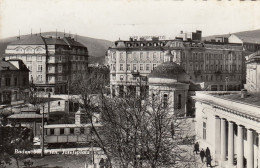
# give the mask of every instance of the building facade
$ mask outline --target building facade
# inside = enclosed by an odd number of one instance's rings
[[[164,62],[156,67],[149,75],[148,77],[149,87],[149,96],[151,100],[157,102],[152,104],[156,106],[160,106],[163,108],[167,108],[167,111],[171,114],[173,114],[179,117],[181,117],[186,116],[187,112],[187,106],[188,94],[190,83],[190,77],[181,66],[176,63],[172,62]]]
[[[36,34],[24,39],[20,39],[20,37],[15,41],[9,44],[5,52],[5,60],[14,59],[21,59],[26,65],[30,71],[29,77],[30,81],[35,84],[39,91],[49,92],[54,94],[67,93],[67,82],[75,79],[77,74],[84,74],[87,72],[88,62],[88,52],[87,48],[80,43],[76,41],[70,37],[62,37],[64,38],[48,36],[44,37]]]
[[[240,92],[235,91],[223,92],[218,92],[196,92],[195,100],[196,102],[195,109],[196,107],[196,134],[201,148],[209,147],[211,154],[216,162],[223,167],[252,168],[260,167],[260,153],[259,145],[260,123],[260,118],[259,113],[260,109],[259,98],[260,98],[259,94],[251,94],[248,96],[246,91]]]
[[[246,62],[246,67],[247,72],[245,88],[246,89],[250,92],[260,92],[260,84],[259,86],[260,79],[260,75],[259,77],[260,71],[260,49],[259,51],[250,55],[249,56],[247,61]]]
[[[232,34],[228,37],[228,41],[231,43],[235,43],[242,44],[244,49],[246,53],[246,55],[256,52],[256,51],[260,50],[260,39],[256,37],[255,37],[252,35],[244,35],[236,34]]]
[[[23,103],[25,98],[29,95],[29,71],[24,63],[20,60],[10,60],[8,61],[0,61],[0,104],[2,105],[6,105],[10,104],[13,105]]]
[[[138,82],[147,83],[147,76],[158,64],[169,61],[179,63],[191,77],[191,80],[197,83],[201,83],[205,90],[240,90],[243,86],[243,80],[245,75],[243,61],[244,61],[243,48],[241,44],[235,44],[219,42],[201,42],[199,37],[194,37],[196,40],[181,37],[173,40],[161,40],[158,38],[154,38],[147,40],[140,38],[140,40],[130,38],[129,42],[120,40],[115,42],[113,46],[108,49],[107,58],[110,68],[110,84],[112,95],[119,95],[119,91],[125,88],[131,88],[137,84]],[[202,34],[199,31],[197,36]],[[137,86],[136,91],[140,90]]]

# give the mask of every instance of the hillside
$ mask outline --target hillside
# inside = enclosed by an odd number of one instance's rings
[[[99,39],[92,38],[83,36],[77,35],[77,41],[81,43],[87,47],[89,52],[90,57],[100,57],[99,60],[100,58],[105,56],[106,50],[107,52],[108,47],[112,45],[112,42],[110,41]],[[6,48],[9,43],[16,40],[18,38],[16,37],[8,37],[10,38],[0,39],[0,57],[3,53],[4,54]],[[56,32],[45,32],[41,34],[44,36],[48,35],[55,36],[56,36]],[[65,36],[64,35],[62,32],[58,32],[57,35],[61,37]],[[27,37],[31,35],[30,34],[28,35],[22,35],[21,38],[22,39]],[[97,60],[95,59],[89,59],[92,60]],[[68,34],[65,35],[68,36]],[[71,36],[73,36],[72,34]],[[75,36],[74,38],[76,38]]]
[[[246,37],[259,38],[260,40],[260,29],[256,29],[258,30],[247,31],[243,31],[241,32],[231,33],[237,35],[241,37]],[[215,35],[203,37],[202,39],[205,40],[215,39],[215,37],[228,37],[231,35],[229,34],[224,34],[220,35]]]

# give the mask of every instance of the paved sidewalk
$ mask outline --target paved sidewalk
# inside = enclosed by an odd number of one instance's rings
[[[207,166],[206,162],[206,158],[204,158],[204,162],[202,163],[199,153],[198,155],[197,153],[196,157],[198,165],[198,168],[206,168]],[[211,162],[212,167],[217,168],[221,168],[221,166],[218,166],[213,157],[213,160]],[[208,167],[210,167],[209,165]]]

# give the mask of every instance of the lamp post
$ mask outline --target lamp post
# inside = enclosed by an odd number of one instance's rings
[[[42,148],[41,155],[43,158],[44,154],[44,109],[45,105],[43,105],[42,119]]]
[[[69,83],[69,79],[67,85],[68,86],[67,90],[68,88],[68,102],[67,100],[68,104],[67,107],[68,109],[67,108],[69,114],[69,105],[70,107],[69,102],[69,86],[70,88]]]
[[[95,160],[94,155],[93,142],[93,129],[92,127],[90,132],[91,138],[91,142],[92,156],[92,161],[94,168],[95,168]]]
[[[49,91],[48,96],[48,114],[47,118],[48,116],[47,120],[49,121],[50,115],[50,97],[51,95]]]

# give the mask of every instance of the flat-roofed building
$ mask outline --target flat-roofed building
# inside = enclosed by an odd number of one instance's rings
[[[222,42],[202,42],[198,40],[193,40],[180,37],[173,40],[169,40],[154,38],[147,40],[140,38],[140,40],[130,38],[130,40],[128,41],[117,40],[108,50],[107,55],[110,68],[110,86],[112,95],[119,95],[120,90],[127,90],[128,87],[138,93],[140,89],[136,85],[141,82],[148,87],[147,76],[155,67],[164,62],[170,61],[181,65],[187,73],[191,76],[191,80],[195,83],[201,83],[205,90],[240,90],[245,82],[244,54],[242,45]]]
[[[195,106],[196,110],[196,134],[201,148],[206,149],[208,146],[215,161],[223,167],[231,167],[244,168],[245,165],[248,168],[255,168],[260,166],[259,162],[260,158],[259,152],[260,116],[259,114],[260,110],[260,95],[251,93],[249,96],[245,90],[240,92],[236,91],[222,92],[214,91],[216,92],[196,92],[195,100],[196,102]]]

